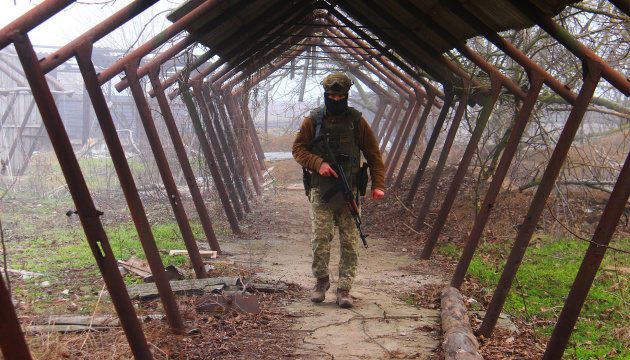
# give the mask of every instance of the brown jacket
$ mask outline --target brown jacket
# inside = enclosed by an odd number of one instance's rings
[[[357,129],[357,135],[358,145],[369,166],[372,183],[372,189],[385,190],[385,169],[376,137],[365,119],[361,117]],[[303,122],[293,143],[292,150],[293,156],[300,165],[317,173],[324,159],[310,152],[310,142],[315,136],[315,128],[311,119],[308,115]],[[324,121],[335,120],[332,116],[328,115]]]

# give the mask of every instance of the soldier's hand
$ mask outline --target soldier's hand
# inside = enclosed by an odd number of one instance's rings
[[[382,190],[376,189],[372,189],[371,192],[371,200],[380,199],[384,197],[384,193]]]
[[[338,176],[335,171],[331,168],[329,164],[325,162],[323,162],[320,167],[318,173],[322,176],[327,176],[325,177],[334,176],[336,179]]]

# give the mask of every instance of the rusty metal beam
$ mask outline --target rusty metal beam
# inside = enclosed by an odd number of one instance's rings
[[[446,223],[447,219],[468,169],[474,155],[477,150],[478,145],[499,95],[501,84],[498,79],[495,79],[493,74],[490,73],[492,90],[492,95],[488,97],[478,117],[476,124],[465,151],[462,157],[439,212],[429,235],[425,242],[423,249],[420,255],[421,259],[429,259],[436,244],[438,237]],[[421,227],[421,223],[416,221],[417,231]]]
[[[519,266],[523,258],[536,226],[548,199],[549,195],[562,168],[563,163],[566,157],[599,81],[602,75],[603,68],[599,62],[590,59],[582,65],[585,69],[585,79],[575,104],[569,116],[556,145],[528,211],[520,228],[493,296],[483,321],[478,331],[479,334],[489,337],[493,331]]]
[[[105,97],[98,83],[97,74],[91,59],[93,42],[88,41],[75,49],[75,57],[84,81],[86,90],[90,98],[105,141],[108,147],[113,164],[119,179],[120,186],[124,195],[148,263],[152,273],[169,324],[173,331],[180,334],[184,334],[186,330],[162,262],[148,219],[129,166]]]
[[[446,118],[453,104],[454,96],[454,92],[447,87],[446,90],[446,96],[444,103],[424,152],[417,171],[415,175],[411,186],[408,192],[408,197],[405,203],[406,206],[410,206],[412,200],[418,188],[421,179],[432,153]],[[393,187],[395,189],[400,188],[407,168],[413,154],[414,149],[410,147],[404,160]]]
[[[205,158],[218,194],[232,231],[235,234],[241,234],[241,232],[234,209],[230,201],[228,193],[221,177],[221,175],[215,162],[211,147],[208,141],[192,97],[187,87],[182,87],[181,95],[186,105],[201,148]]]
[[[466,109],[468,92],[464,92],[461,98],[444,143],[442,149],[441,153],[431,178],[426,192],[424,196],[423,204],[419,210],[418,216],[414,225],[414,229],[421,229],[424,225],[424,221],[428,213],[440,179],[457,132],[462,118]],[[407,198],[406,203],[412,203],[415,193],[409,192]],[[419,171],[414,178],[414,183],[417,181],[422,174]]]
[[[451,286],[459,289],[463,281],[488,219],[494,206],[504,180],[514,156],[517,152],[521,137],[524,132],[539,95],[544,80],[542,76],[534,71],[531,76],[531,84],[526,98],[522,105],[515,121],[509,138],[498,165],[493,175],[491,183],[487,191],[482,204],[471,229],[465,246],[451,281]]]
[[[424,109],[416,128],[416,130],[412,138],[407,152],[400,169],[396,177],[402,180],[413,155],[418,142],[422,133],[430,112],[435,102],[436,94],[432,93],[429,93],[429,97],[427,100],[427,104]],[[396,159],[389,171],[387,178],[387,183],[391,182],[397,163]],[[405,146],[403,142],[401,149]]]
[[[0,50],[5,48],[12,42],[11,37],[14,32],[20,32],[25,34],[50,18],[68,6],[75,2],[75,0],[46,0],[18,18],[10,23],[0,30]]]
[[[374,133],[378,133],[379,124],[382,119],[387,107],[389,104],[389,102],[383,98],[384,97],[379,96],[379,107],[375,115],[371,125],[372,128]]]
[[[420,110],[422,106],[421,106],[420,102],[426,98],[419,96],[418,101],[414,101],[410,106],[410,110],[405,114],[405,118],[401,122],[399,126],[390,151],[385,161],[386,179],[386,183],[389,184],[393,171],[396,167],[403,149],[404,149],[405,143],[410,134]],[[421,118],[418,124],[424,126],[424,124],[421,124],[422,120]],[[424,108],[430,108],[430,104]]]
[[[173,115],[159,78],[159,65],[155,65],[149,71],[149,78],[156,96],[164,122],[171,137],[172,142],[195,206],[207,241],[211,249],[221,253],[221,250],[215,233],[205,204],[197,183],[196,178],[191,166],[182,140]]]
[[[197,246],[195,238],[193,233],[176,184],[173,177],[169,164],[152,117],[150,108],[136,74],[138,67],[136,63],[128,63],[124,65],[125,73],[130,83],[130,89],[151,148],[170,203],[172,208],[190,258],[193,268],[197,278],[206,278],[207,274]]]
[[[545,16],[531,0],[508,0],[514,6],[533,21],[583,62],[597,62],[601,68],[602,77],[626,96],[630,96],[630,81],[616,71],[602,59],[576,39],[568,31],[551,19]]]
[[[0,319],[3,319],[0,322],[0,349],[5,360],[28,360],[32,359],[29,349],[23,334],[22,329],[13,304],[11,294],[3,279],[3,275],[0,275]]]
[[[29,69],[26,75],[41,114],[55,152],[77,210],[78,215],[84,229],[86,237],[108,290],[135,359],[153,359],[142,329],[128,294],[106,234],[100,219],[102,212],[96,209],[63,123],[30,40],[27,35],[15,32],[9,38],[14,44],[23,68]]]
[[[212,11],[227,0],[207,0],[194,9],[147,42],[131,52],[103,71],[99,75],[99,83],[102,84],[110,80],[115,76],[124,71],[128,63],[137,63],[139,59],[145,56],[173,37],[178,34],[197,21],[201,19],[208,13]]]

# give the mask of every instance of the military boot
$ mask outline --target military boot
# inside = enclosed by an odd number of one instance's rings
[[[325,277],[321,278],[317,279],[317,280],[314,291],[311,295],[311,301],[315,303],[320,303],[324,301],[326,292],[330,287],[329,275]]]
[[[336,294],[337,298],[336,303],[342,308],[349,308],[353,307],[353,300],[349,293],[349,290],[337,289],[337,293]]]

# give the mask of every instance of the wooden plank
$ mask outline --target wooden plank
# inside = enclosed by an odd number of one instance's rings
[[[213,278],[189,280],[175,281],[170,282],[173,292],[182,295],[202,295],[216,291],[220,291],[226,286],[232,286],[241,285],[238,277],[221,277],[217,278]],[[128,286],[127,288],[129,295],[132,299],[147,300],[152,300],[158,298],[159,296],[156,285],[153,283],[148,283],[144,284],[137,284]]]
[[[199,251],[200,254],[202,258],[211,258],[213,259],[217,257],[217,251]],[[187,256],[189,255],[187,250],[172,250],[169,252],[169,256]]]

